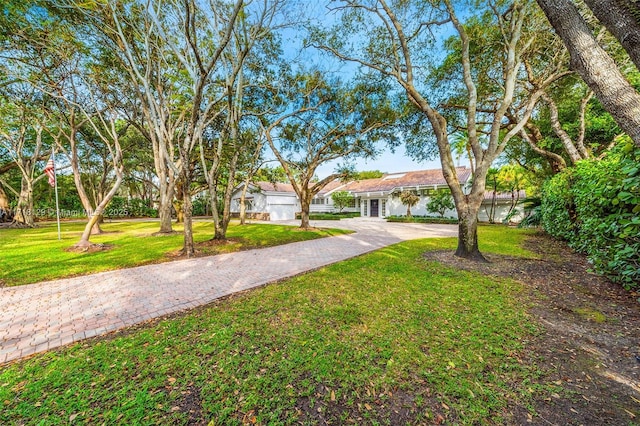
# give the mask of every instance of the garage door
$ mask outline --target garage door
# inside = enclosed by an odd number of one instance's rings
[[[295,205],[275,205],[271,204],[268,209],[270,214],[270,220],[274,221],[281,220],[291,220],[295,219],[296,207]]]

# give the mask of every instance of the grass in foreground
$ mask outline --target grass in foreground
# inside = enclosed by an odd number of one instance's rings
[[[102,227],[106,234],[91,237],[91,242],[112,246],[109,250],[87,253],[68,252],[64,251],[78,241],[84,227],[83,223],[62,223],[62,239],[58,241],[56,224],[46,223],[35,229],[0,229],[1,248],[0,253],[0,284],[12,286],[145,264],[171,260],[170,255],[181,249],[183,243],[182,226],[174,226],[175,230],[181,233],[168,236],[152,236],[159,228],[158,222],[107,222]],[[290,226],[261,224],[251,224],[242,226],[230,224],[227,235],[230,240],[227,244],[202,246],[197,249],[203,254],[216,254],[283,244],[350,232],[336,229],[303,231]],[[198,221],[193,224],[195,241],[200,243],[211,239],[213,234],[213,226],[211,222]]]
[[[504,424],[507,409],[515,404],[526,405],[531,397],[528,381],[537,374],[535,366],[523,364],[517,354],[535,332],[527,319],[516,282],[452,269],[423,259],[424,250],[455,249],[455,239],[434,239],[406,242],[273,285],[238,295],[185,315],[136,329],[115,337],[66,347],[5,368],[0,374],[0,424],[63,424],[73,421],[94,424],[183,424],[204,419],[212,425],[233,424],[390,424],[421,423]],[[525,232],[503,228],[482,228],[481,241],[493,242],[483,250],[513,255],[528,255],[519,246]]]

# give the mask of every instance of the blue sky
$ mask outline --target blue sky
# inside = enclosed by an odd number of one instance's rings
[[[393,172],[410,171],[432,169],[440,169],[441,166],[439,158],[429,161],[417,162],[404,154],[404,147],[399,147],[394,154],[388,148],[375,159],[371,160],[358,159],[355,163],[356,171],[374,170],[378,170],[389,173]],[[336,169],[337,162],[323,164],[318,168],[316,174],[319,178],[323,178],[329,175]]]
[[[349,79],[357,73],[358,65],[351,62],[342,62],[330,55],[319,51],[313,48],[302,48],[302,38],[306,36],[301,27],[284,29],[281,33],[285,54],[292,63],[304,64],[304,67],[311,67],[315,66],[343,79]],[[416,161],[406,155],[404,146],[400,146],[393,152],[386,146],[379,144],[380,152],[377,158],[368,160],[358,159],[354,161],[356,171],[373,170],[379,170],[383,172],[395,172],[432,169],[440,169],[441,165],[439,157],[429,161]],[[317,19],[319,23],[327,27],[337,21],[336,15],[328,12],[325,2],[303,2],[299,4],[304,6],[302,14],[308,17]],[[340,160],[324,164],[317,169],[316,174],[317,178],[323,178],[334,172],[337,166],[344,162]],[[443,39],[453,33],[453,29],[445,26],[438,38]],[[460,165],[466,164],[462,159]]]

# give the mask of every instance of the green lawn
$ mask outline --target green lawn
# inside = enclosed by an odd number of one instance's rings
[[[183,424],[204,419],[212,425],[231,424],[349,424],[395,424],[414,423],[498,424],[509,423],[505,413],[517,405],[527,408],[533,398],[546,391],[530,384],[539,373],[535,365],[522,362],[518,353],[537,333],[526,315],[520,285],[514,281],[455,270],[422,258],[425,250],[454,249],[456,239],[430,239],[402,243],[313,272],[226,299],[184,315],[132,329],[117,336],[89,341],[46,353],[4,368],[0,373],[0,424],[66,424],[74,421],[91,424]],[[527,232],[501,227],[482,227],[480,238],[484,252],[507,253],[512,256],[533,256],[519,246]]]
[[[90,238],[92,242],[105,244],[112,247],[108,250],[90,253],[81,253],[64,251],[78,241],[84,228],[84,223],[62,223],[62,240],[58,240],[56,223],[45,223],[34,229],[0,229],[0,282],[7,286],[12,286],[65,277],[171,260],[173,256],[182,247],[183,237],[181,233],[169,236],[152,236],[159,228],[158,222],[144,222],[125,221],[105,223],[102,228],[107,233]],[[240,225],[230,224],[227,236],[231,240],[228,244],[203,246],[198,248],[203,254],[215,254],[276,245],[350,232],[338,229],[303,231],[290,226],[261,224]],[[196,242],[203,242],[211,239],[214,225],[210,222],[195,221],[194,226],[194,237]],[[173,226],[176,231],[182,231],[181,226]]]

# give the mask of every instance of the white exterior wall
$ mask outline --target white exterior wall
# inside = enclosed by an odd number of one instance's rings
[[[324,204],[310,204],[310,213],[329,213],[334,211],[333,200],[329,197],[325,198],[317,196],[316,195],[315,200],[324,199]]]
[[[338,209],[334,205],[333,200],[330,195],[324,198],[324,204],[310,204],[310,213],[331,213],[338,212]],[[360,211],[360,208],[354,207],[345,207],[341,212],[356,212]]]
[[[247,192],[246,197],[252,200],[252,208],[246,213],[269,213],[271,221],[282,220],[291,220],[295,219],[295,213],[300,211],[300,206],[296,194],[284,192],[269,192],[261,193]],[[232,195],[231,208],[231,213],[239,213],[239,203],[241,191],[237,191]]]
[[[508,214],[511,203],[510,201],[501,201],[503,202],[498,201],[498,203],[495,207],[496,210],[494,215],[494,219],[496,223],[502,223]],[[491,207],[491,200],[487,201],[484,201],[479,210],[478,217],[479,222],[489,222],[489,214]],[[523,218],[523,208],[521,204],[517,204],[515,208],[518,212],[518,213],[510,218],[511,222],[519,223]]]
[[[370,216],[370,199],[379,199],[379,216],[382,217],[381,205],[381,201],[385,199],[386,205],[386,209],[385,216],[405,216],[408,208],[401,201],[399,197],[394,197],[390,195],[386,196],[374,196],[370,195],[368,198],[366,195],[361,198],[361,215],[368,217]],[[412,216],[438,216],[438,214],[431,213],[427,211],[426,206],[429,200],[428,196],[421,195],[418,204],[411,209]],[[457,218],[457,212],[454,210],[446,210],[444,218]],[[364,214],[364,203],[367,203],[367,215]]]

